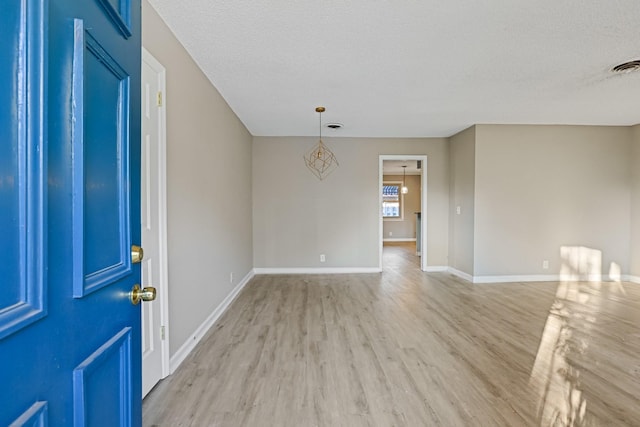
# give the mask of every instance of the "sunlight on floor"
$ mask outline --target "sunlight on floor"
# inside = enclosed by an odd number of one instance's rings
[[[550,309],[541,339],[533,368],[530,375],[529,384],[535,390],[537,397],[537,411],[541,426],[557,425],[566,426],[576,426],[583,425],[589,402],[581,387],[581,367],[579,360],[588,353],[593,335],[592,331],[601,321],[603,294],[614,294],[627,295],[621,280],[620,265],[611,262],[609,274],[613,281],[609,282],[602,282],[602,251],[584,247],[561,247],[562,262],[561,277],[565,280],[558,285],[555,299]],[[582,282],[576,280],[587,280]]]

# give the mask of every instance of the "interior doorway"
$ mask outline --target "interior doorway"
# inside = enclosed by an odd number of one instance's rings
[[[382,271],[384,263],[383,258],[383,250],[385,242],[408,242],[415,241],[416,253],[420,258],[419,262],[421,271],[427,271],[427,245],[427,155],[379,155],[379,230],[378,234],[379,248],[379,267]]]

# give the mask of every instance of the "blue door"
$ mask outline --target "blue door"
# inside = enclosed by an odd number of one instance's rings
[[[139,426],[141,421],[140,307],[130,302],[132,287],[140,281],[140,267],[132,259],[132,245],[139,244],[140,82],[140,1],[136,0],[7,0],[0,3],[0,228],[0,425],[61,426]]]

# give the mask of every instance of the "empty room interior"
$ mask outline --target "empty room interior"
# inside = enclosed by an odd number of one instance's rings
[[[164,70],[166,189],[166,278],[162,328],[165,345],[158,376],[143,400],[143,425],[310,426],[530,425],[545,426],[637,425],[640,418],[640,51],[640,2],[500,2],[249,2],[144,0],[142,6],[142,46]]]

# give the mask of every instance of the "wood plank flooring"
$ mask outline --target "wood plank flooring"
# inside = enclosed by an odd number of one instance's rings
[[[419,270],[414,245],[385,246],[383,274],[256,276],[178,370],[155,388],[143,402],[143,424],[149,426],[564,426],[640,425],[640,285],[627,283],[521,283],[472,285],[446,273],[424,273]]]

